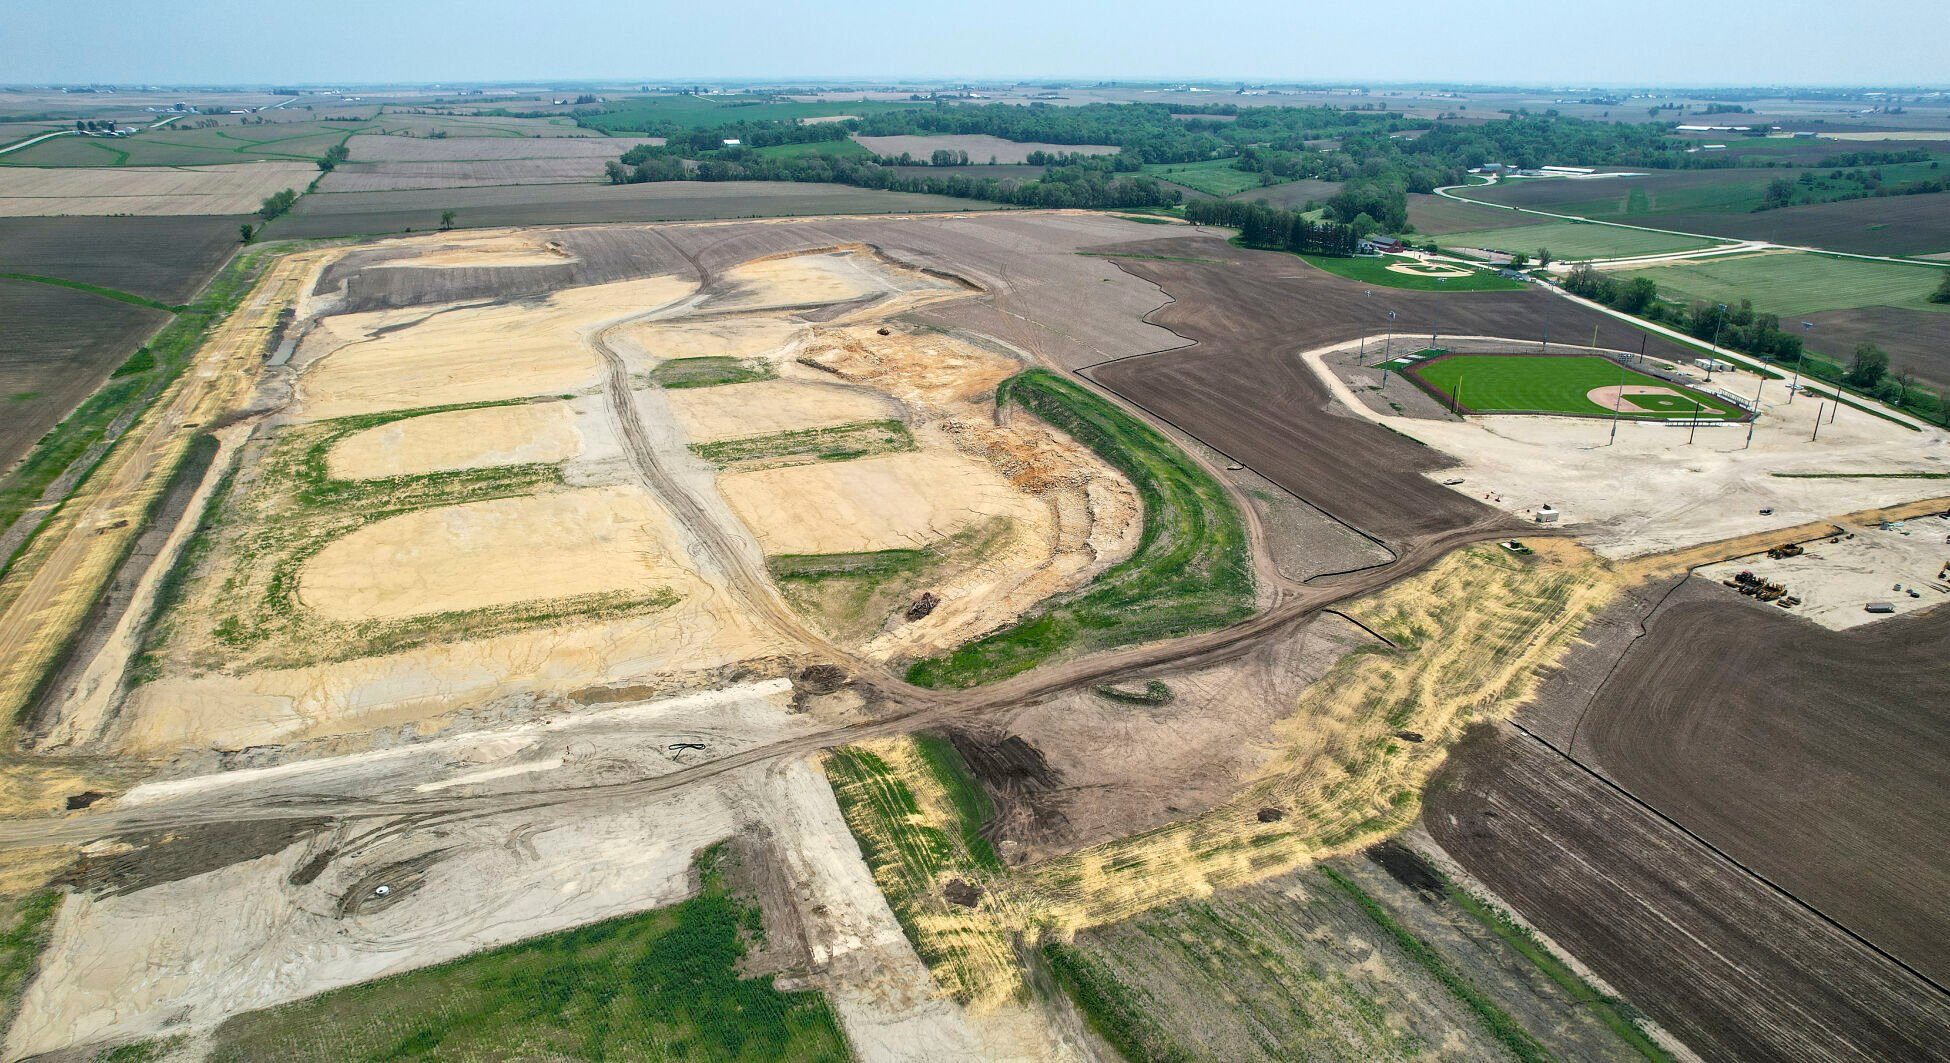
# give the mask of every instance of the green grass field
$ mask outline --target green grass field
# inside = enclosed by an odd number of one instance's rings
[[[1316,267],[1344,278],[1371,285],[1422,291],[1498,291],[1523,289],[1524,282],[1503,277],[1493,271],[1475,270],[1469,276],[1448,278],[1418,276],[1391,271],[1387,266],[1408,261],[1400,258],[1365,256],[1343,257],[1297,254],[1299,258]]]
[[[1565,260],[1612,258],[1695,250],[1713,246],[1716,241],[1609,226],[1564,221],[1444,234],[1436,240],[1443,247],[1483,247],[1530,254],[1534,260],[1540,249],[1548,248],[1556,259]]]
[[[1261,187],[1260,174],[1236,169],[1231,158],[1191,163],[1150,164],[1142,168],[1143,176],[1151,177],[1220,197],[1227,197],[1246,190]]]
[[[1802,252],[1757,254],[1684,262],[1612,272],[1615,277],[1649,276],[1668,298],[1737,304],[1742,297],[1752,299],[1756,310],[1791,318],[1824,311],[1879,306],[1946,312],[1950,305],[1927,302],[1927,297],[1941,281],[1943,268],[1851,259]]]
[[[459,960],[314,996],[289,1005],[233,1017],[215,1031],[211,1060],[683,1059],[693,1061],[846,1060],[850,1053],[831,1008],[817,991],[780,991],[771,976],[743,978],[736,969],[750,942],[764,939],[759,910],[731,891],[718,850],[709,850],[699,859],[702,887],[695,897],[680,904],[477,953]]]
[[[782,144],[752,149],[752,154],[765,158],[816,156],[843,158],[870,159],[872,154],[868,149],[849,139],[845,140],[792,144]]]
[[[1592,389],[1623,384],[1666,388],[1679,394],[1628,396],[1619,411],[1622,418],[1654,420],[1692,417],[1697,408],[1706,419],[1736,419],[1743,415],[1739,408],[1723,400],[1634,371],[1597,355],[1541,356],[1488,354],[1484,355],[1449,355],[1410,367],[1406,373],[1434,391],[1446,403],[1456,400],[1459,389],[1462,409],[1478,413],[1533,412],[1610,417],[1613,408],[1593,402],[1587,396]]]

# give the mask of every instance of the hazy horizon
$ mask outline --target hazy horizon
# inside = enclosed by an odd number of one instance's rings
[[[1741,0],[1710,6],[1659,0],[1624,10],[1513,0],[1490,10],[1412,0],[1379,7],[1320,6],[1237,0],[1189,11],[1183,4],[1133,0],[1108,12],[1010,0],[947,14],[873,0],[813,8],[767,0],[733,9],[691,4],[564,0],[544,13],[513,0],[482,0],[459,10],[351,0],[330,8],[266,8],[236,0],[181,0],[158,22],[155,6],[122,0],[82,6],[33,0],[10,12],[10,85],[95,83],[221,86],[733,81],[864,83],[967,81],[1085,81],[1489,86],[1523,88],[1940,86],[1950,82],[1950,61],[1940,43],[1941,4],[1908,0],[1866,5]],[[251,31],[248,40],[224,41],[237,28]]]

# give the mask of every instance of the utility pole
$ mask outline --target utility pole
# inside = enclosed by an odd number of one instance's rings
[[[1539,353],[1547,353],[1548,347],[1548,324],[1544,325],[1542,346]]]
[[[1790,386],[1788,404],[1792,403],[1798,390],[1798,378],[1802,360],[1805,356],[1806,346],[1805,338],[1802,348],[1798,351],[1792,380]],[[1801,324],[1804,330],[1804,335],[1811,333],[1813,326],[1812,321],[1803,321]]]
[[[1699,421],[1701,411],[1703,407],[1697,398],[1694,398],[1695,414],[1691,422],[1689,429],[1689,436],[1687,445],[1692,445]]]
[[[1649,334],[1641,332],[1641,347],[1638,356],[1638,360],[1639,364],[1643,364],[1645,356],[1647,342],[1649,338]]]
[[[1818,438],[1819,428],[1822,422],[1822,400],[1818,397],[1817,413],[1814,424],[1814,429],[1811,435],[1811,443]]]
[[[1595,350],[1598,346],[1599,326],[1594,324],[1592,340],[1591,345]]]

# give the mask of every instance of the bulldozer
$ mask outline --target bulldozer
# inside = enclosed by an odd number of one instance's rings
[[[1801,545],[1794,543],[1789,543],[1770,549],[1767,553],[1768,557],[1778,560],[1798,556],[1805,552]]]

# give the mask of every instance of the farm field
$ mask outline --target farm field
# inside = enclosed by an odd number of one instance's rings
[[[992,159],[998,164],[1023,164],[1031,152],[1097,155],[1115,154],[1119,150],[1115,145],[1063,144],[1021,142],[985,135],[935,135],[867,136],[855,135],[852,139],[876,156],[893,157],[908,154],[920,161],[926,161],[934,150],[966,151],[972,164],[986,164]]]
[[[267,228],[265,239],[291,239],[371,235],[436,230],[444,210],[456,210],[456,224],[463,228],[810,215],[998,210],[998,206],[980,201],[854,188],[849,186],[758,182],[668,182],[616,186],[574,184],[318,194],[303,197],[293,212]]]
[[[140,338],[169,320],[168,314],[80,291],[31,282],[0,280],[0,307],[8,326],[0,331],[0,423],[0,470],[10,470],[32,445],[104,381],[133,352]]]
[[[1141,171],[1146,175],[1216,197],[1228,197],[1247,190],[1261,187],[1260,174],[1241,170],[1235,167],[1232,159],[1220,159],[1206,162],[1184,163],[1148,164]]]
[[[1342,857],[1256,885],[1162,908],[1045,948],[1053,969],[1098,1028],[1129,1058],[1215,1058],[1252,1060],[1400,1058],[1430,1044],[1463,1059],[1567,1053],[1582,1059],[1625,1061],[1643,1058],[1628,1037],[1650,1046],[1627,1022],[1613,1018],[1624,1034],[1605,1028],[1598,1009],[1585,1010],[1571,992],[1596,993],[1573,978],[1569,992],[1495,933],[1501,925],[1475,917],[1441,875],[1407,848],[1391,843],[1360,857]],[[1228,986],[1222,1000],[1210,993],[1217,978]]]
[[[469,162],[451,161],[429,162],[343,163],[318,181],[318,194],[483,187],[502,185],[593,183],[603,179],[605,158],[535,159]]]
[[[592,159],[599,165],[639,145],[664,143],[661,137],[568,137],[546,138],[497,136],[455,136],[436,138],[368,134],[351,137],[346,143],[351,163],[422,163]]]
[[[1671,171],[1596,179],[1509,179],[1490,186],[1470,188],[1457,193],[1469,199],[1605,220],[1635,222],[1664,228],[1657,219],[1668,214],[1748,213],[1761,205],[1766,185],[1783,173],[1765,168],[1733,168],[1727,169]]]
[[[1950,611],[1939,608],[1911,617],[1838,632],[1823,630],[1739,598],[1714,583],[1694,578],[1648,621],[1649,632],[1592,700],[1579,747],[1613,779],[1743,863],[1933,979],[1950,977],[1950,918],[1932,898],[1950,886],[1950,875],[1932,856],[1945,842],[1944,794],[1926,781],[1950,746],[1950,730],[1927,705],[1945,679],[1942,658],[1932,650],[1950,633]],[[1714,640],[1716,653],[1700,655],[1673,649],[1703,637]],[[1681,691],[1713,689],[1710,708]]]
[[[1541,250],[1548,249],[1555,259],[1567,261],[1628,257],[1696,250],[1713,246],[1715,241],[1604,225],[1581,224],[1573,222],[1547,222],[1474,231],[1447,232],[1440,235],[1438,243],[1446,248],[1475,248],[1527,253],[1535,260]]]
[[[302,189],[318,174],[314,166],[289,163],[264,163],[200,168],[124,168],[95,170],[0,168],[0,216],[105,215],[236,215],[254,212],[265,197],[287,188]]]
[[[1926,301],[1940,280],[1943,268],[1850,259],[1799,252],[1768,252],[1702,260],[1683,260],[1665,264],[1613,271],[1613,275],[1628,278],[1642,276],[1653,278],[1666,298],[1734,303],[1750,298],[1757,311],[1798,318],[1824,311],[1874,307],[1890,307],[1949,314],[1950,307]]]
[[[1628,1000],[1705,1058],[1803,1058],[1822,1053],[1858,1058],[1905,1058],[1928,1054],[1950,1029],[1936,992],[1533,739],[1507,728],[1484,728],[1464,739],[1429,792],[1423,825],[1447,854],[1562,947],[1578,956]],[[1525,857],[1538,852],[1560,853],[1564,859],[1536,865]]]
[[[590,128],[613,133],[655,131],[667,124],[685,128],[711,128],[748,121],[798,120],[846,115],[865,117],[875,113],[932,105],[905,101],[865,101],[857,98],[831,101],[807,102],[754,94],[726,97],[681,95],[632,97],[610,102],[604,113],[583,119]]]
[[[1816,328],[1806,338],[1811,349],[1839,354],[1851,353],[1859,344],[1873,343],[1890,353],[1893,367],[1912,369],[1920,380],[1943,391],[1950,391],[1950,314],[1927,310],[1872,307],[1845,310],[1823,311],[1807,316]]]
[[[1301,179],[1281,183],[1262,188],[1254,187],[1239,193],[1232,198],[1259,202],[1284,209],[1301,210],[1308,201],[1323,202],[1339,192],[1343,186],[1337,182]]]
[[[54,277],[121,290],[172,305],[184,304],[238,245],[237,221],[233,218],[208,217],[125,218],[72,216],[59,218],[31,217],[0,218],[0,272]]]
[[[1533,215],[1526,215],[1516,211],[1467,203],[1429,194],[1409,194],[1408,199],[1408,219],[1419,234],[1441,236],[1457,232],[1474,232],[1483,230],[1522,227],[1538,224],[1540,219]]]
[[[1441,401],[1477,413],[1519,412],[1612,417],[1612,393],[1617,392],[1617,416],[1640,419],[1691,418],[1730,419],[1742,416],[1742,410],[1724,400],[1629,369],[1610,359],[1589,355],[1480,355],[1445,354],[1409,365],[1401,371],[1427,386]]]
[[[1660,227],[1717,234],[1740,239],[1759,239],[1796,246],[1808,246],[1859,254],[1902,256],[1935,254],[1950,251],[1950,192],[1858,200],[1790,207],[1750,214],[1705,215],[1676,213],[1665,218]]]

